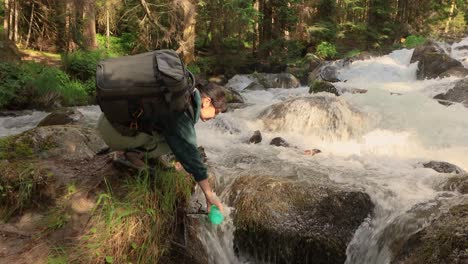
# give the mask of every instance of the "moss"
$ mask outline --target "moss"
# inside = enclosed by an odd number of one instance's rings
[[[33,143],[32,139],[28,137],[10,136],[11,137],[0,138],[0,159],[6,159],[8,160],[13,159],[22,159],[31,157],[33,154]]]
[[[325,92],[332,93],[338,96],[339,94],[336,88],[331,83],[324,81],[315,80],[310,86],[309,93],[314,93]]]

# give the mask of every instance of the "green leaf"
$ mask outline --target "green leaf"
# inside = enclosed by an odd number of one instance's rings
[[[106,263],[114,263],[114,258],[111,256],[107,256],[105,257]]]

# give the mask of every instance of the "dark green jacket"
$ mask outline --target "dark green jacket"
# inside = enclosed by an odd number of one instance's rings
[[[159,121],[162,127],[162,133],[166,141],[176,158],[182,165],[187,172],[191,173],[197,182],[208,178],[207,169],[204,164],[196,142],[196,134],[194,126],[199,119],[201,106],[201,97],[199,91],[195,90],[192,102],[194,111],[194,118],[186,112],[172,112],[169,117]]]

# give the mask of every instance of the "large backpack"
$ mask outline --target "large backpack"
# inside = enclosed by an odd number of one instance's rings
[[[151,130],[144,122],[150,120],[156,116],[174,111],[184,111],[191,106],[190,99],[194,89],[195,79],[191,73],[186,69],[181,59],[174,50],[158,50],[141,54],[103,60],[97,65],[96,82],[96,90],[97,100],[102,111],[115,128],[125,135],[133,135],[138,132]]]

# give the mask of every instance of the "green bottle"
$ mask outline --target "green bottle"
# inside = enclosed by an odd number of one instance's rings
[[[209,215],[208,213],[208,217],[212,224],[217,225],[221,224],[223,222],[224,218],[223,214],[220,211],[217,206],[213,205],[211,205]]]

